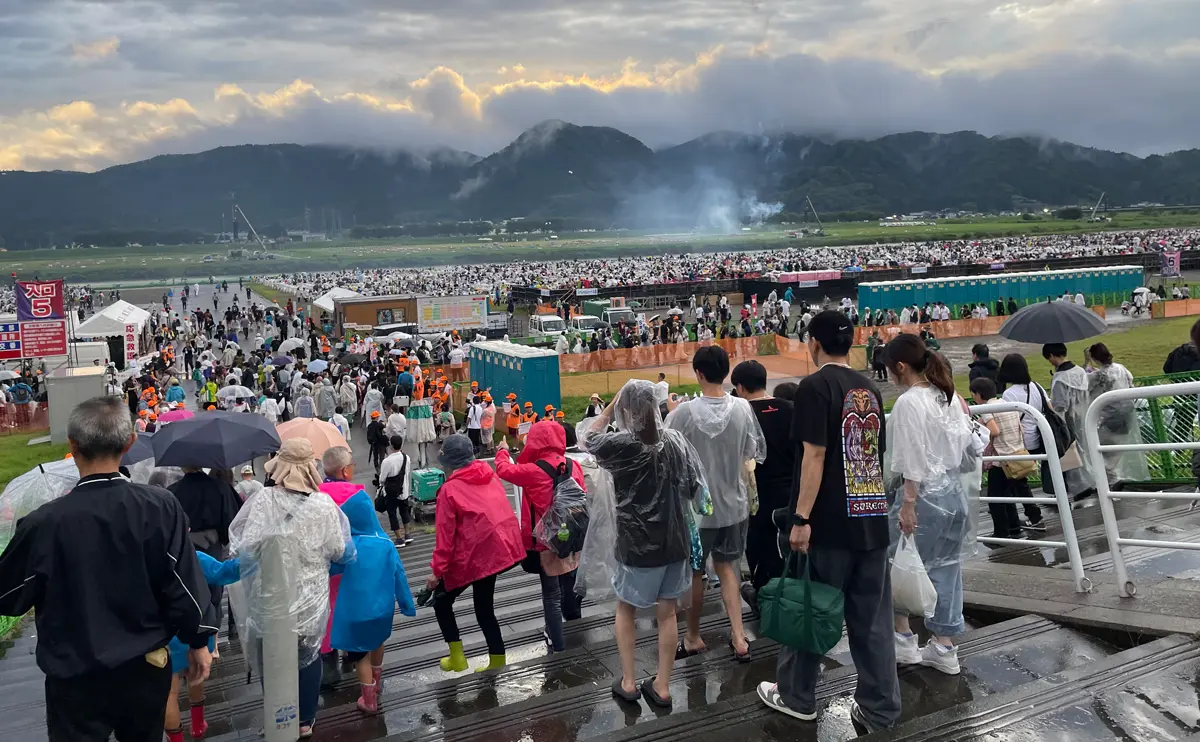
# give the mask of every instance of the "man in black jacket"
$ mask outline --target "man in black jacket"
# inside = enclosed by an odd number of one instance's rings
[[[990,358],[990,352],[988,346],[984,344],[975,344],[972,349],[973,362],[968,365],[969,371],[969,380],[973,381],[977,378],[987,378],[997,383],[999,364],[995,359]]]
[[[189,648],[189,679],[199,683],[207,677],[211,663],[207,644],[217,625],[206,585],[188,534],[188,522],[177,500],[164,489],[131,483],[118,473],[119,461],[135,440],[127,408],[119,397],[100,397],[82,403],[70,415],[67,434],[81,479],[70,493],[40,507],[18,522],[14,537],[0,557],[0,615],[19,616],[34,608],[38,632],[37,663],[44,673],[48,737],[53,742],[105,742],[113,733],[119,742],[160,742],[171,679],[167,643],[176,634]]]

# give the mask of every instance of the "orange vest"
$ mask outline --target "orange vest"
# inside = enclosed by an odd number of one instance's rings
[[[417,380],[414,386],[414,399],[421,400],[424,398],[425,385],[424,378]]]
[[[515,406],[511,407],[506,419],[507,427],[513,429],[517,429],[521,421],[521,417]]]

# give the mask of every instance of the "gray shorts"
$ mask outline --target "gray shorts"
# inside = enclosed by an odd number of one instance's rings
[[[692,574],[689,561],[682,561],[674,564],[660,567],[644,568],[632,567],[617,562],[612,579],[612,583],[615,593],[620,600],[637,608],[645,609],[655,606],[659,600],[670,600],[679,599],[692,585]]]
[[[728,563],[740,560],[745,551],[749,519],[733,525],[717,528],[700,528],[700,537],[702,549],[702,562],[707,560],[711,554],[714,562]]]

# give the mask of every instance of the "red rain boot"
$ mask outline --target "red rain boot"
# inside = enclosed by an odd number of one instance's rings
[[[183,732],[182,728],[177,730],[165,730],[168,742],[183,742]]]
[[[190,711],[191,719],[191,737],[194,739],[200,739],[204,737],[207,731],[208,726],[205,720],[205,704],[203,699],[199,702],[191,705]]]
[[[377,697],[381,697],[383,689],[381,678],[382,670],[382,665],[377,666],[372,664],[372,670],[373,682],[375,686]]]
[[[357,702],[358,708],[365,713],[372,714],[378,713],[378,697],[377,692],[378,686],[374,684],[369,685],[365,684],[361,684],[361,695]]]

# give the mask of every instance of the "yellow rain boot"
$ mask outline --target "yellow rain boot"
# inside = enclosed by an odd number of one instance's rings
[[[489,660],[488,664],[476,668],[476,673],[502,669],[506,666],[506,654],[488,654]]]
[[[440,662],[440,666],[443,671],[450,672],[462,672],[469,668],[468,662],[463,651],[463,646],[461,641],[449,643],[450,657],[441,658]]]

